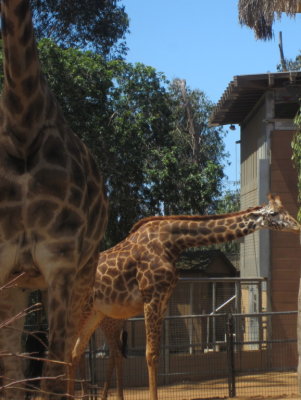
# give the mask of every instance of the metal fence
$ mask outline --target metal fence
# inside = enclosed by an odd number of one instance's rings
[[[188,399],[207,398],[227,396],[253,396],[290,395],[298,393],[296,372],[297,360],[296,333],[295,334],[297,312],[278,313],[234,314],[171,316],[165,318],[161,347],[161,353],[159,363],[159,388],[160,398]],[[130,339],[128,358],[124,361],[125,365],[124,382],[126,399],[147,399],[147,371],[144,353],[146,348],[142,345],[136,347]],[[109,352],[104,340],[102,345],[98,347],[91,360],[93,364],[92,373],[96,374],[96,382],[99,392],[105,379],[105,373]],[[143,319],[135,318],[127,322],[127,328],[130,338],[133,330],[139,330],[143,335]],[[201,341],[200,326],[208,336],[208,324],[210,334],[215,329],[220,340]],[[179,340],[170,341],[170,331]],[[101,343],[101,333],[97,332],[97,342]],[[112,389],[110,399],[116,398]],[[185,337],[194,339],[186,341]],[[182,332],[184,325],[186,333]],[[87,379],[92,379],[88,374]]]
[[[230,396],[252,396],[293,395],[298,393],[296,372],[297,364],[296,328],[297,311],[274,313],[265,311],[266,284],[265,280],[223,279],[190,280],[180,282],[171,300],[167,316],[164,321],[159,364],[159,399],[194,399]],[[126,322],[128,334],[128,357],[124,362],[124,376],[125,398],[141,400],[148,399],[148,382],[145,355],[144,318],[134,318]],[[92,342],[92,347],[86,358],[86,380],[93,380],[94,393],[100,394],[105,377],[105,373],[109,352],[101,330],[97,330]],[[117,399],[113,381],[110,400]]]

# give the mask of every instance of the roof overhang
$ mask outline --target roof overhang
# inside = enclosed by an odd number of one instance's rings
[[[269,73],[265,74],[243,75],[235,76],[226,89],[218,102],[209,119],[209,126],[215,126],[231,124],[241,124],[263,95],[267,91],[270,89],[288,86],[291,85],[301,85],[301,71],[288,71],[290,72]]]

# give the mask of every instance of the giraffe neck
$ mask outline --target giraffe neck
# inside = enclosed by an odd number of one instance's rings
[[[31,12],[28,0],[1,0],[2,27],[2,32],[4,55],[4,84],[1,103],[2,123],[3,126],[2,133],[5,137],[10,136],[16,147],[20,147],[28,145],[33,141],[45,118],[45,110],[50,107],[50,99],[44,79],[42,76],[33,29]],[[49,96],[48,104],[46,104],[46,100]]]
[[[11,0],[7,1],[1,0],[2,24],[2,31],[4,54],[4,84],[6,88],[18,93],[23,97],[25,95],[24,91],[29,84],[33,84],[33,80],[40,78],[41,72],[38,57],[32,22],[32,16],[28,0]]]
[[[187,248],[203,246],[230,241],[249,234],[261,228],[261,215],[249,211],[229,214],[210,216],[185,216],[157,217],[151,218],[144,224],[137,228],[137,234],[140,229],[142,233],[145,228],[148,232],[148,238],[153,239],[158,238],[162,247],[176,257]],[[134,230],[133,235],[136,235]]]

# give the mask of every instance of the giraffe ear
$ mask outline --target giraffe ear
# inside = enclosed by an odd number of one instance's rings
[[[279,196],[279,195],[269,193],[268,195],[269,203],[272,206],[276,208],[280,208],[283,207],[281,200]]]

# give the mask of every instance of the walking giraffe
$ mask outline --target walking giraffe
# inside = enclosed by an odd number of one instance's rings
[[[100,241],[103,235],[107,219],[107,203],[102,182],[90,153],[80,140],[69,128],[55,99],[51,93],[41,71],[33,30],[31,13],[28,0],[1,0],[2,23],[1,27],[4,53],[4,83],[0,106],[0,285],[4,284],[12,277],[24,272],[27,279],[37,283],[36,276],[42,276],[48,288],[49,306],[48,310],[49,328],[49,358],[72,363],[72,349],[80,329],[89,310],[88,300],[94,280]],[[27,292],[16,288],[0,291],[0,322],[5,321],[27,306]],[[0,330],[0,349],[14,353],[19,351],[21,346],[18,329],[22,329],[23,320],[19,319],[7,328]],[[5,373],[4,386],[23,377],[21,358],[2,357]],[[73,390],[64,378],[44,382],[44,389],[58,394]],[[47,363],[44,376],[66,376],[66,366],[58,363]],[[14,391],[7,391],[6,397],[15,399],[21,396]],[[62,395],[53,395],[54,399],[66,398]]]
[[[107,337],[117,338],[119,326],[118,322],[109,321],[108,317],[119,319],[125,319],[144,313],[146,333],[146,356],[149,378],[150,400],[157,400],[157,366],[159,354],[161,329],[162,321],[169,299],[178,280],[175,264],[180,255],[185,249],[193,247],[206,246],[217,243],[221,243],[245,236],[259,229],[267,228],[281,231],[299,233],[300,225],[284,208],[278,196],[269,196],[269,204],[230,214],[199,216],[160,216],[145,218],[136,223],[128,236],[114,247],[101,253],[99,257],[94,292],[94,306],[81,337],[78,339],[74,356],[80,355],[85,348],[92,333],[101,322]],[[122,358],[118,347],[119,340],[115,338],[115,348],[113,352],[113,361],[122,362]],[[122,389],[118,389],[119,400],[123,400]],[[103,395],[107,395],[107,384]],[[122,370],[119,364],[117,372]]]

